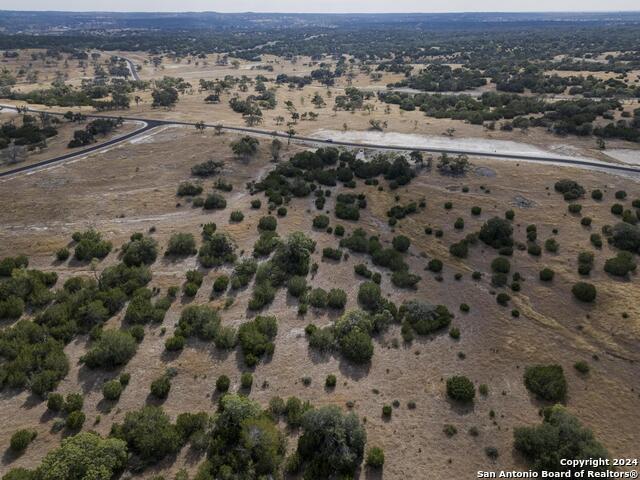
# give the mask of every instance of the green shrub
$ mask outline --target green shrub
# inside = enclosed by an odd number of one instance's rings
[[[152,395],[158,399],[165,399],[167,398],[171,388],[171,383],[170,378],[167,374],[163,374],[163,375],[155,379],[151,384],[150,391]]]
[[[306,278],[301,276],[294,276],[289,279],[288,284],[288,293],[295,297],[299,297],[305,293],[307,289],[307,285]]]
[[[7,257],[0,260],[0,277],[11,277],[13,270],[22,268],[26,269],[29,264],[28,258],[23,255],[15,257]],[[78,235],[78,242],[81,236],[77,231],[74,235]]]
[[[443,267],[443,263],[441,260],[437,259],[431,259],[428,263],[427,268],[431,271],[435,273],[438,273],[442,271]]]
[[[524,376],[524,383],[528,390],[535,394],[540,398],[544,400],[555,402],[563,401],[566,395],[567,389],[567,383],[561,366],[556,364],[549,365],[535,365],[526,368]]]
[[[139,410],[126,413],[123,424],[114,424],[111,431],[112,436],[126,441],[130,452],[138,457],[143,465],[149,465],[156,464],[167,456],[176,453],[182,444],[178,430],[161,408],[154,406],[146,406]]]
[[[273,316],[258,316],[253,320],[242,324],[239,329],[238,334],[238,339],[244,355],[245,362],[249,367],[257,364],[261,357],[265,355],[270,355],[273,353],[275,346],[273,342],[277,333],[277,319]]]
[[[449,331],[449,333],[450,337],[456,340],[460,338],[460,330],[456,327],[452,327]]]
[[[550,238],[545,241],[545,250],[552,253],[556,253],[559,249],[559,245],[557,241],[553,238]]]
[[[122,384],[117,380],[111,380],[103,384],[102,391],[103,395],[106,400],[114,401],[119,399],[122,393],[123,389]]]
[[[599,189],[594,189],[591,193],[591,197],[592,199],[597,201],[602,200],[603,196],[603,194],[601,190]]]
[[[235,253],[236,247],[234,243],[228,235],[221,233],[214,233],[211,237],[203,242],[198,252],[198,261],[206,268],[218,267],[226,263],[233,263],[236,259],[236,255]]]
[[[375,282],[368,281],[361,284],[358,291],[358,301],[362,307],[366,310],[372,311],[376,311],[379,307],[382,300],[381,291],[380,287]]]
[[[198,184],[194,184],[190,182],[186,181],[179,184],[177,191],[177,196],[196,196],[202,193],[203,189],[202,185]]]
[[[70,413],[67,417],[65,423],[66,426],[69,430],[76,431],[80,430],[84,424],[86,417],[84,413],[77,410]]]
[[[225,209],[227,205],[225,198],[221,195],[216,193],[212,193],[206,196],[203,207],[206,210],[221,209]]]
[[[239,222],[243,221],[244,217],[244,214],[240,211],[236,210],[236,211],[231,212],[230,217],[230,221],[233,222]]]
[[[252,200],[251,201],[251,208],[254,209],[260,209],[262,204],[260,199],[254,199]]]
[[[611,244],[616,248],[634,253],[640,252],[640,228],[636,226],[626,223],[619,223],[613,227],[610,239]]]
[[[504,292],[501,292],[497,294],[496,299],[497,303],[502,306],[506,306],[511,299],[511,298],[508,294]]]
[[[171,351],[178,351],[184,348],[186,342],[185,338],[181,335],[174,335],[170,337],[165,341],[165,346],[166,350]]]
[[[157,255],[157,243],[152,237],[145,237],[141,234],[135,234],[131,236],[130,242],[123,245],[122,250],[122,260],[125,265],[138,267],[142,265],[149,265],[156,261]]]
[[[341,225],[336,225],[334,229],[334,233],[335,235],[340,237],[344,236],[345,230],[343,226]]]
[[[332,374],[328,374],[325,381],[325,386],[328,388],[335,388],[337,381],[336,376]]]
[[[336,288],[330,290],[327,296],[327,307],[334,309],[342,309],[346,305],[347,299],[347,295],[345,291],[341,289],[334,289]]]
[[[458,217],[454,223],[454,228],[460,230],[464,228],[464,219],[460,217]]]
[[[546,282],[552,281],[554,277],[555,273],[552,269],[548,268],[545,268],[540,271],[539,276],[540,280]]]
[[[241,376],[241,388],[246,389],[250,389],[253,383],[253,376],[252,374],[248,372],[244,372]]]
[[[509,273],[511,266],[509,260],[503,257],[497,257],[492,261],[491,266],[492,271],[496,273],[502,273],[506,274]]]
[[[484,223],[480,230],[478,237],[484,243],[496,249],[507,246],[508,247],[513,245],[513,237],[512,239],[513,230],[510,223],[506,220],[494,217]]]
[[[313,218],[313,227],[319,229],[323,230],[327,228],[329,226],[330,220],[326,215],[319,215]]]
[[[622,190],[620,190],[615,192],[615,198],[619,200],[624,200],[626,199],[627,195],[626,191]]]
[[[589,373],[590,369],[589,365],[584,361],[579,361],[574,364],[574,368],[581,374],[585,374]]]
[[[322,257],[337,261],[341,261],[343,253],[341,250],[332,248],[330,247],[324,247],[322,253]]]
[[[57,250],[55,255],[57,260],[61,262],[65,261],[69,258],[70,254],[69,249],[65,247],[64,247]]]
[[[58,412],[62,410],[64,405],[64,400],[62,395],[58,393],[50,393],[47,397],[47,408],[55,412]]]
[[[134,338],[129,332],[116,330],[105,330],[85,355],[80,359],[88,368],[100,368],[111,369],[126,364],[133,356],[136,352],[137,348],[137,344]]]
[[[277,215],[281,217],[283,217],[287,215],[287,208],[285,207],[279,207],[277,210]]]
[[[615,215],[622,215],[624,209],[623,205],[619,204],[620,203],[616,203],[612,205],[611,209],[611,213]]]
[[[509,210],[505,212],[505,218],[508,220],[513,220],[515,216],[515,212],[513,210]]]
[[[590,303],[594,301],[596,297],[596,287],[590,283],[584,282],[577,282],[572,288],[572,292],[575,298],[583,302]]]
[[[225,292],[227,290],[229,283],[229,278],[228,276],[223,274],[216,278],[213,285],[213,291],[217,293]]]
[[[328,296],[327,292],[321,288],[316,288],[311,290],[308,297],[308,301],[310,305],[316,308],[324,308],[327,306]]]
[[[449,424],[445,424],[443,428],[443,432],[447,437],[451,437],[457,434],[457,428],[453,425]]]
[[[617,256],[606,260],[604,267],[604,271],[612,275],[622,277],[626,276],[631,272],[635,271],[637,266],[632,254],[627,251],[617,252]]]
[[[366,465],[373,469],[379,469],[383,467],[385,459],[383,450],[378,447],[372,447],[367,450]]]
[[[102,259],[108,255],[112,248],[111,242],[103,240],[101,234],[93,229],[90,229],[84,232],[75,232],[73,235],[73,240],[77,242],[75,247],[74,254],[75,258],[80,261],[88,261],[94,258]]]
[[[28,446],[37,436],[37,432],[33,430],[21,429],[13,433],[10,439],[10,447],[13,452],[20,453],[24,451]]]
[[[449,247],[449,251],[452,256],[459,258],[467,258],[469,249],[468,246],[468,242],[462,239],[461,241],[453,244]]]
[[[417,283],[421,280],[421,277],[417,275],[409,273],[410,272],[403,270],[393,272],[391,279],[393,285],[399,288],[416,288]]]
[[[466,403],[473,401],[475,394],[475,388],[472,382],[466,376],[454,376],[447,379],[446,385],[447,395],[453,400]]]
[[[402,319],[409,328],[420,335],[427,335],[449,326],[453,315],[448,310],[445,306],[441,305],[434,306],[428,303],[416,300],[412,300],[404,303],[400,309],[400,314]]]
[[[400,236],[395,236],[392,241],[393,247],[396,251],[401,252],[406,252],[409,248],[411,244],[410,239],[407,237],[403,235],[398,235]]]
[[[533,256],[540,256],[541,254],[541,248],[538,244],[534,243],[529,243],[527,250],[528,253]]]
[[[266,217],[262,217],[259,221],[258,226],[259,231],[275,231],[277,227],[277,220],[275,217],[271,216],[264,216]]]
[[[568,211],[573,214],[578,214],[580,213],[582,209],[582,205],[578,204],[569,204],[568,207]]]
[[[216,383],[216,388],[218,391],[222,393],[227,392],[230,386],[230,380],[228,376],[225,375],[221,375],[217,378]]]
[[[197,253],[195,240],[192,234],[188,233],[176,233],[171,236],[169,240],[165,255],[172,256],[188,256]]]

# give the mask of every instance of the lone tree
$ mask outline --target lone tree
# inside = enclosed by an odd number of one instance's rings
[[[200,133],[203,133],[206,127],[205,123],[202,120],[198,122],[195,125],[196,130]]]
[[[277,162],[279,160],[280,154],[282,147],[282,143],[279,139],[275,138],[274,138],[271,143],[270,148],[270,152],[272,159],[273,162]]]
[[[246,159],[248,159],[257,153],[259,141],[252,137],[246,136],[235,142],[232,142],[231,147],[234,154],[239,157]]]

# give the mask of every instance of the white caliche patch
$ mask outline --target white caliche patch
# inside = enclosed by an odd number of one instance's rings
[[[610,157],[621,162],[633,165],[640,165],[640,150],[626,149],[610,149],[603,152]]]

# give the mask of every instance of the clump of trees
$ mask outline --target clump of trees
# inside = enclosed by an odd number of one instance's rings
[[[84,232],[76,232],[72,235],[72,239],[76,242],[74,253],[75,259],[82,261],[88,261],[94,258],[102,259],[108,255],[112,248],[112,243],[102,239],[102,234],[92,229],[90,229]]]
[[[202,266],[209,268],[219,266],[228,263],[233,263],[236,259],[236,253],[235,255],[236,246],[228,235],[222,233],[216,232],[204,240],[198,252],[198,259]]]
[[[198,177],[205,177],[203,178],[214,176],[220,173],[220,172],[224,166],[224,162],[210,159],[204,162],[194,165],[191,169],[191,174]]]
[[[130,266],[150,265],[157,259],[157,242],[151,237],[145,236],[141,233],[135,233],[130,236],[130,241],[122,246],[122,260],[125,265]]]
[[[526,368],[524,376],[524,383],[528,390],[535,394],[540,398],[544,400],[556,402],[564,400],[567,390],[567,384],[562,367],[556,364],[548,365],[534,365]]]
[[[374,350],[372,336],[385,330],[391,322],[393,317],[387,310],[374,314],[370,314],[361,310],[352,310],[343,314],[333,325],[320,329],[313,327],[308,330],[308,340],[311,347],[324,352],[339,352],[347,359],[355,363],[361,364],[369,362],[373,355]]]
[[[190,233],[175,233],[170,237],[165,254],[167,256],[189,256],[197,253],[195,237]]]
[[[227,394],[220,401],[220,410],[212,426],[210,437],[210,447],[207,454],[207,460],[200,466],[198,477],[207,478],[266,478],[278,476],[283,462],[286,449],[284,436],[277,428],[271,416],[266,414],[257,403],[243,395]]]
[[[543,422],[539,426],[529,427],[519,427],[514,429],[514,448],[524,456],[535,471],[549,471],[553,472],[585,470],[593,472],[604,472],[611,467],[604,465],[568,466],[560,460],[603,459],[608,459],[609,455],[607,451],[595,438],[591,430],[586,428],[560,404],[543,410]]]
[[[411,300],[402,304],[399,310],[399,317],[402,323],[402,335],[407,340],[411,340],[414,334],[423,335],[428,335],[447,328],[450,324],[453,316],[444,305],[433,305],[420,300]]]
[[[555,191],[561,193],[566,201],[571,201],[576,200],[584,196],[586,190],[579,184],[576,181],[568,179],[562,179],[555,183],[554,186]]]
[[[366,433],[357,416],[352,413],[344,415],[337,406],[327,406],[317,409],[312,409],[302,415],[301,424],[302,434],[298,441],[298,446],[296,451],[295,468],[291,468],[292,472],[303,471],[305,478],[328,478],[340,475],[352,476],[363,460],[366,441]]]
[[[484,223],[480,230],[478,237],[484,243],[496,249],[499,249],[503,247],[513,247],[513,229],[510,222],[508,220],[497,217],[493,217]]]
[[[123,440],[115,438],[103,438],[93,432],[82,432],[62,440],[61,446],[50,451],[35,470],[29,470],[22,468],[15,468],[9,471],[3,478],[10,480],[55,480],[62,478],[69,480],[82,480],[98,472],[106,478],[112,478],[121,473],[127,465],[128,453],[127,445]]]
[[[273,316],[258,316],[252,320],[241,325],[238,331],[238,340],[243,352],[245,363],[249,366],[255,366],[263,356],[269,355],[273,354],[275,347],[274,340],[277,334],[277,319]]]
[[[140,468],[155,464],[168,456],[176,453],[181,445],[181,438],[176,425],[172,424],[169,417],[160,407],[152,406],[146,406],[139,410],[127,412],[122,424],[115,423],[111,430],[111,437],[126,442],[129,451],[134,457],[130,460],[131,464],[136,465]]]
[[[137,344],[133,336],[128,331],[112,330],[106,330],[101,333],[99,338],[94,342],[89,350],[80,360],[90,368],[99,368],[112,369],[126,364],[133,356],[136,352],[137,348]]]

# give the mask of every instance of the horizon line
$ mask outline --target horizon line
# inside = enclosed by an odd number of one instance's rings
[[[390,11],[368,12],[353,11],[351,12],[321,12],[271,11],[256,11],[252,10],[242,11],[189,10],[73,10],[54,10],[50,9],[34,10],[30,10],[10,9],[2,8],[0,12],[29,13],[113,13],[134,14],[139,13],[154,14],[186,14],[190,13],[199,14],[205,14],[209,13],[214,14],[228,15],[239,14],[279,14],[302,15],[398,15],[402,14],[425,15],[470,14],[564,14],[562,13],[573,14],[608,13],[640,13],[640,9],[618,10],[513,10],[496,11],[470,10],[442,11]]]

